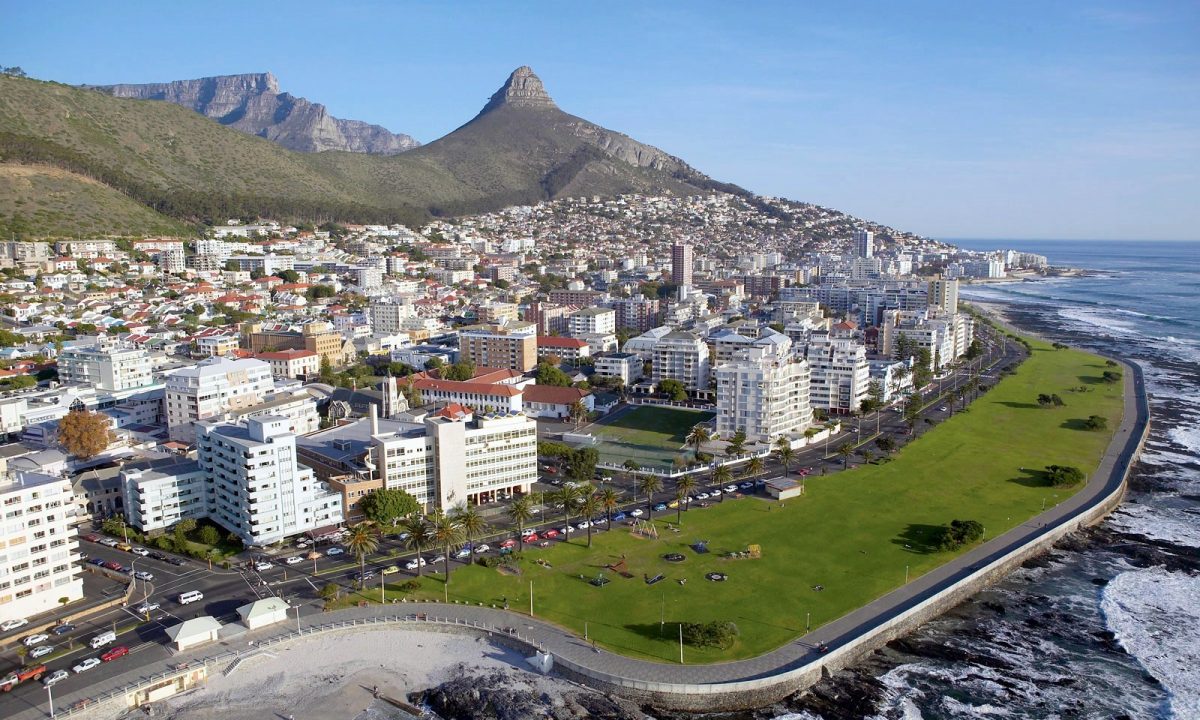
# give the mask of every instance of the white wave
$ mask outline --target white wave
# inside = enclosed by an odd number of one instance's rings
[[[1200,718],[1200,601],[1200,578],[1158,569],[1150,569],[1121,573],[1104,588],[1101,605],[1107,626],[1115,634],[1118,641],[1168,692],[1172,716],[1179,718]]]
[[[1200,456],[1200,427],[1193,425],[1179,425],[1168,430],[1167,434],[1170,439],[1179,446],[1186,449],[1188,453],[1195,457]]]
[[[947,711],[957,716],[970,717],[1006,717],[1012,715],[1008,709],[987,703],[974,705],[959,701],[951,697],[944,697],[942,703]]]
[[[1108,332],[1114,336],[1128,336],[1138,334],[1138,323],[1113,319],[1110,312],[1105,310],[1074,307],[1058,309],[1057,313],[1061,318],[1092,326]]]
[[[1165,541],[1178,545],[1200,548],[1200,516],[1190,514],[1184,510],[1160,505],[1153,507],[1142,504],[1127,503],[1109,517],[1109,525],[1119,531]]]

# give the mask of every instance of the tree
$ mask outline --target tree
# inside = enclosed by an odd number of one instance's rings
[[[1121,380],[1122,376],[1120,372],[1109,370],[1105,370],[1102,375],[1102,380],[1106,383],[1113,384]]]
[[[454,508],[451,514],[452,520],[461,528],[464,538],[470,543],[485,534],[490,527],[478,510],[476,506],[468,504]]]
[[[765,464],[761,457],[755,456],[747,463],[744,477],[752,477],[762,474],[764,470]]]
[[[588,412],[586,406],[582,400],[578,400],[571,404],[569,412],[570,417],[574,422],[577,429],[588,417]]]
[[[940,534],[935,544],[938,549],[944,551],[957,549],[965,545],[973,543],[982,538],[984,533],[984,528],[979,522],[972,520],[956,520],[951,521],[950,526],[943,526],[940,530]]]
[[[216,528],[211,525],[205,525],[199,529],[197,536],[197,540],[204,545],[215,546],[220,542],[220,533]]]
[[[82,460],[92,458],[107,448],[113,438],[109,426],[109,418],[105,415],[84,410],[76,410],[69,413],[59,421],[58,430],[59,441],[70,454]]]
[[[785,437],[781,437],[776,440],[774,451],[779,463],[783,466],[785,478],[790,473],[790,466],[795,457],[795,452],[791,445],[790,441]]]
[[[903,416],[908,430],[908,434],[912,436],[921,413],[921,406],[923,399],[919,393],[915,393],[910,398],[904,409]]]
[[[726,465],[718,465],[712,471],[711,481],[714,486],[726,486],[732,479],[732,470]],[[723,491],[720,496],[722,503],[725,496]]]
[[[882,452],[886,455],[890,455],[895,449],[895,440],[889,435],[880,436],[876,441],[876,445],[879,449]]]
[[[581,515],[587,523],[587,546],[590,548],[592,544],[592,533],[595,516],[599,514],[603,507],[599,499],[595,493],[589,492],[582,497],[579,507]]]
[[[531,498],[527,495],[523,495],[514,499],[508,506],[506,510],[508,516],[518,528],[518,539],[521,549],[523,549],[524,536],[523,531],[525,526],[533,517],[533,507]]]
[[[379,541],[376,525],[371,521],[362,521],[351,527],[350,534],[345,543],[347,548],[360,560],[360,571],[365,575],[365,557],[377,549]]]
[[[284,269],[275,273],[275,276],[281,278],[286,283],[297,283],[299,280],[299,275],[295,270],[289,269]]]
[[[594,476],[597,463],[599,462],[599,454],[597,448],[587,447],[574,450],[567,458],[567,474],[577,482],[587,482]]]
[[[446,585],[450,583],[450,559],[452,548],[463,542],[464,536],[462,528],[450,517],[439,510],[432,516],[430,524],[432,540],[443,549],[443,557]]]
[[[1069,487],[1077,484],[1085,479],[1085,475],[1078,467],[1070,466],[1048,465],[1046,468],[1048,480],[1053,487]]]
[[[334,378],[333,368],[330,360],[328,356],[322,355],[320,360],[319,373],[319,377],[323,383],[331,383]]]
[[[468,360],[463,360],[443,369],[440,374],[443,379],[451,381],[469,381],[474,377],[476,369],[475,364]]]
[[[231,272],[236,272],[240,270],[240,265],[238,261],[233,259],[227,259],[224,264],[224,270]]]
[[[842,444],[837,448],[836,452],[843,460],[843,467],[848,469],[848,462],[850,457],[854,452],[854,448],[853,443],[848,441]]]
[[[305,294],[309,300],[315,300],[325,298],[334,297],[336,293],[335,289],[331,286],[322,284],[318,284],[308,288]]]
[[[408,535],[404,540],[405,546],[415,552],[417,563],[417,576],[421,576],[422,570],[421,553],[423,548],[428,547],[432,539],[431,529],[424,517],[416,512],[405,517],[401,522],[401,526]]]
[[[535,375],[537,384],[542,385],[564,387],[570,387],[572,383],[570,376],[559,368],[545,361],[541,361],[537,366]]]
[[[581,499],[582,493],[579,485],[573,484],[565,484],[553,494],[552,502],[562,511],[565,525],[569,525],[570,520],[578,509]],[[567,532],[567,538],[569,541],[569,529]]]
[[[620,493],[615,488],[605,485],[600,491],[598,495],[599,501],[605,512],[607,528],[611,529],[612,515],[614,509],[618,506],[620,499]]]
[[[668,378],[659,383],[659,390],[671,400],[675,402],[684,402],[687,398],[686,386],[681,382],[677,380]]]
[[[739,429],[729,438],[726,449],[725,454],[729,456],[736,456],[744,453],[747,436],[744,429]]]
[[[657,475],[651,474],[646,474],[639,478],[637,482],[637,491],[645,495],[647,502],[647,518],[652,517],[653,507],[653,494],[659,491],[662,486],[662,481]]]
[[[1097,415],[1092,415],[1083,423],[1086,429],[1094,431],[1099,431],[1107,428],[1107,420],[1105,417]]]
[[[698,424],[692,428],[687,437],[685,442],[693,447],[695,455],[698,457],[700,452],[700,448],[703,443],[709,441],[711,435],[709,431],[704,425]]]
[[[418,513],[422,510],[421,504],[410,494],[404,490],[382,488],[371,492],[359,500],[359,508],[366,517],[381,527],[388,526],[394,527],[402,518]]]
[[[680,505],[677,509],[677,521],[681,521],[681,514],[682,510],[690,508],[690,494],[697,486],[697,482],[694,476],[690,474],[686,474],[675,480],[677,500],[680,500]]]

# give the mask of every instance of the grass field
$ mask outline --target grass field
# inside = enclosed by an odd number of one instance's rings
[[[669,467],[675,458],[679,456],[688,434],[695,425],[711,420],[714,414],[709,412],[668,407],[648,406],[638,406],[619,413],[614,419],[603,419],[584,430],[601,440],[597,446],[602,462],[621,464],[631,458],[644,466]]]
[[[528,611],[530,580],[534,584],[535,614],[583,634],[586,622],[589,636],[613,651],[643,658],[678,661],[675,621],[733,620],[740,628],[740,639],[727,651],[687,648],[687,662],[713,662],[753,656],[774,648],[803,633],[808,613],[813,627],[827,623],[903,584],[907,565],[913,579],[950,559],[954,553],[935,551],[927,544],[932,530],[954,519],[974,519],[984,524],[989,539],[1075,492],[1046,486],[1032,469],[1051,464],[1075,465],[1091,474],[1111,437],[1111,431],[1093,432],[1079,429],[1081,420],[1093,414],[1107,417],[1110,429],[1118,426],[1122,411],[1121,384],[1103,384],[1104,360],[1075,350],[1056,351],[1035,341],[1032,357],[973,405],[902,450],[893,461],[807,480],[807,495],[780,506],[752,497],[687,511],[679,534],[665,529],[676,513],[663,513],[660,540],[637,539],[623,529],[597,536],[590,551],[581,535],[547,549],[526,550],[519,578],[479,566],[457,569],[449,587],[449,598],[498,605],[506,598],[514,610]],[[762,559],[725,560],[720,553],[743,549],[752,542],[762,546]],[[441,597],[445,588],[439,576],[426,577],[416,597]],[[1059,393],[1067,406],[1046,410],[1035,403],[1038,393]],[[602,568],[624,555],[633,578],[625,579]],[[708,539],[712,553],[698,556],[687,544]],[[703,577],[711,569],[729,574],[728,582],[714,584]],[[603,571],[612,582],[600,589],[585,582]],[[660,557],[675,550],[688,557],[682,564],[669,564]],[[642,576],[663,573],[668,579],[650,587]],[[543,557],[551,569],[533,563]]]

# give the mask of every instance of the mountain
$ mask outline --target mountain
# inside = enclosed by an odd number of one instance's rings
[[[86,87],[122,98],[166,101],[189,108],[232,128],[276,142],[286,148],[300,152],[318,152],[332,150],[385,155],[397,154],[419,146],[419,142],[407,135],[393,133],[383,127],[359,121],[339,119],[329,114],[325,106],[279,91],[277,79],[270,72],[262,73],[220,76],[153,84],[124,84]]]
[[[224,218],[270,216],[285,220],[388,222],[418,223],[432,215],[468,214],[560,197],[627,193],[696,194],[717,190],[748,194],[735,186],[719,183],[663,151],[560,110],[528,67],[516,69],[475,118],[442,138],[407,152],[388,156],[339,151],[304,153],[290,151],[268,140],[242,133],[172,103],[131,99],[50,82],[0,76],[0,162],[49,165],[101,183],[162,214],[189,221],[213,222]],[[31,218],[50,199],[30,195],[21,213]],[[220,105],[215,94],[207,101],[216,113],[232,105]],[[268,79],[260,76],[256,86],[269,87]]]

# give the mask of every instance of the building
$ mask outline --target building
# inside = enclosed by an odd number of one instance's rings
[[[717,411],[716,430],[718,436],[728,438],[740,430],[745,432],[748,441],[769,444],[779,437],[796,435],[811,425],[810,392],[811,375],[807,362],[792,355],[792,341],[781,333],[770,333],[740,350],[730,362],[721,365],[715,370]]]
[[[95,258],[105,256],[113,256],[118,250],[115,240],[60,240],[55,243],[55,250],[61,256],[68,256],[76,258]]]
[[[210,511],[206,474],[196,461],[180,456],[172,456],[161,459],[136,461],[127,464],[120,470],[120,477],[125,517],[129,523],[145,532],[164,530],[184,519],[200,519],[208,516]]]
[[[607,304],[617,312],[616,320],[617,328],[623,330],[639,332],[644,332],[660,324],[662,313],[662,303],[658,298],[650,299],[638,294],[631,298],[620,298],[612,300]]]
[[[938,314],[946,316],[955,315],[958,311],[958,279],[943,279],[939,278],[929,281],[928,288],[928,304],[931,309],[936,309]]]
[[[429,377],[422,377],[409,381],[405,379],[399,381],[402,386],[412,385],[420,394],[421,402],[442,404],[455,403],[480,411],[501,411],[520,412],[523,408],[523,393],[521,388],[511,384],[482,381],[452,381]]]
[[[282,271],[295,269],[295,257],[290,255],[278,255],[272,253],[265,255],[233,255],[225,259],[236,262],[239,270],[253,272],[257,271],[267,275],[273,275]]]
[[[172,440],[191,443],[195,440],[194,422],[222,418],[226,412],[260,404],[274,388],[270,365],[263,361],[255,359],[234,360],[215,356],[193,366],[181,368],[168,374],[166,382],[166,407],[169,432]]]
[[[869,367],[864,346],[855,338],[834,336],[826,331],[812,332],[805,355],[810,371],[810,403],[812,407],[824,409],[832,413],[843,413],[848,414],[858,412],[869,391]]]
[[[374,334],[381,335],[393,335],[400,332],[404,329],[404,321],[409,318],[416,317],[416,309],[412,304],[391,302],[373,302],[370,306],[371,327]]]
[[[534,384],[524,387],[524,411],[526,415],[533,417],[561,419],[569,418],[576,403],[580,403],[588,414],[594,410],[594,398],[590,392],[578,388],[541,385]]]
[[[317,375],[320,371],[320,355],[313,351],[299,349],[295,348],[281,351],[259,353],[256,358],[268,363],[273,377],[281,379],[304,379],[308,377]]]
[[[533,369],[537,363],[537,342],[536,327],[533,323],[520,322],[465,328],[460,331],[460,360],[467,360],[478,366],[483,366],[514,369],[523,372]]]
[[[692,286],[693,268],[693,246],[688,243],[674,243],[672,247],[672,284],[679,286]]]
[[[863,229],[855,231],[853,238],[856,254],[861,258],[874,258],[874,251],[873,232]]]
[[[582,358],[590,357],[590,349],[587,343],[581,339],[570,337],[546,336],[537,336],[537,357],[539,362],[549,357],[557,357],[560,362],[564,361],[576,365]]]
[[[52,246],[48,243],[33,241],[6,241],[0,243],[0,257],[12,260],[17,263],[35,263],[47,261],[51,258],[50,251]]]
[[[149,386],[153,383],[152,364],[148,352],[142,349],[102,342],[94,345],[64,348],[58,357],[59,382],[85,385],[108,391],[121,391]]]
[[[297,462],[296,436],[288,431],[289,419],[277,416],[264,416],[236,424],[202,422],[197,424],[198,461],[210,484],[211,518],[240,537],[247,546],[262,547],[302,533],[343,522],[342,498],[326,483],[315,478],[312,469]]]
[[[200,354],[205,357],[224,356],[237,350],[239,346],[239,337],[236,335],[206,335],[196,339],[196,344]]]
[[[691,392],[707,392],[709,388],[710,372],[709,350],[707,345],[694,333],[687,331],[672,331],[661,337],[654,345],[652,356],[652,379],[655,384],[660,384],[663,380],[672,379],[680,381]]]
[[[357,355],[353,344],[347,341],[328,322],[318,321],[304,324],[300,331],[286,329],[268,328],[259,323],[248,323],[242,327],[243,345],[256,354],[264,352],[291,349],[302,349],[312,351],[335,367],[354,360]]]
[[[61,607],[63,597],[68,603],[82,599],[83,589],[75,528],[70,524],[73,517],[74,497],[69,479],[35,472],[10,473],[0,479],[0,503],[6,520],[1,538],[4,549],[0,553],[0,621],[31,617]]]
[[[534,323],[537,327],[537,333],[541,335],[560,334],[568,334],[570,329],[570,317],[578,308],[573,305],[558,305],[534,301],[529,304],[524,313],[523,320]]]
[[[616,311],[610,308],[592,307],[581,310],[570,315],[569,320],[569,331],[572,336],[577,336],[587,334],[614,334],[616,330]]]
[[[185,251],[181,249],[168,249],[159,252],[157,260],[159,268],[164,274],[170,274],[184,272],[187,268]]]
[[[596,374],[620,378],[625,386],[630,386],[642,378],[644,363],[643,359],[635,353],[626,353],[622,352],[596,357],[594,366]]]

